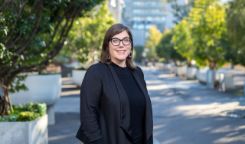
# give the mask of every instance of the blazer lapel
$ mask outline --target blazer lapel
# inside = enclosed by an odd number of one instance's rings
[[[136,70],[132,72],[135,79],[138,84],[144,95],[146,100],[146,104],[145,119],[145,125],[146,131],[145,129],[146,135],[146,140],[148,140],[152,135],[153,127],[152,114],[152,110],[151,101],[146,88],[145,87],[144,82],[143,84],[144,80],[144,79],[139,77],[139,73],[138,75],[137,70]]]
[[[118,91],[119,98],[120,104],[120,121],[121,119],[120,123],[121,127],[126,133],[127,134],[131,137],[132,137],[132,131],[130,127],[130,107],[128,99],[126,92],[123,87],[115,71],[111,65],[109,63],[108,66],[112,74],[112,76],[115,82],[116,87]]]

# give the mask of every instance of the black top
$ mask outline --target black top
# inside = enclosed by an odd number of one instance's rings
[[[80,88],[80,116],[81,124],[77,133],[76,137],[80,140],[85,144],[91,144],[97,141],[101,140],[101,144],[132,144],[132,141],[126,136],[132,135],[132,131],[130,127],[130,105],[127,94],[118,77],[116,72],[111,64],[109,65],[105,63],[98,63],[93,65],[88,68]],[[153,122],[151,101],[149,96],[147,90],[142,70],[139,67],[131,71],[132,74],[143,93],[145,98],[144,127],[144,144],[153,144],[152,136],[153,132]]]
[[[128,97],[129,102],[130,106],[130,118],[131,116],[130,122],[132,130],[132,134],[133,142],[135,144],[141,144],[143,143],[144,135],[144,121],[145,107],[146,101],[145,103],[145,98],[137,83],[132,74],[130,69],[127,67],[121,67],[113,63],[112,64],[112,65],[118,76],[122,85],[123,86]]]

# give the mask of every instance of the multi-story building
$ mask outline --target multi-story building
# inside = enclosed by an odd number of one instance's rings
[[[124,0],[125,2],[125,6],[123,10],[122,17],[122,22],[131,28],[134,37],[134,41],[135,45],[139,45],[143,46],[147,37],[149,28],[153,25],[156,25],[159,30],[162,31],[166,28],[171,28],[174,24],[174,20],[175,20],[174,16],[172,12],[173,10],[171,6],[171,3],[168,3],[167,0]],[[177,0],[175,1],[179,4],[184,4],[189,1],[185,0]]]
[[[123,12],[123,23],[130,27],[132,31],[135,45],[144,45],[147,35],[148,30],[151,25],[155,25],[157,26],[159,30],[163,30],[165,26],[165,7],[164,2],[160,2],[163,0],[125,0],[125,6]]]

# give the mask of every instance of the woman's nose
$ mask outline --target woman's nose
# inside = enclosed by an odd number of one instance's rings
[[[119,42],[119,47],[121,48],[122,47],[123,49],[124,46],[122,41]]]

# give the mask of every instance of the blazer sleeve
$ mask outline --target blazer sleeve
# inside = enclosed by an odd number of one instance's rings
[[[148,92],[146,82],[144,76],[144,74],[141,68],[139,66],[138,69],[139,73],[141,77],[141,78],[143,81],[144,86],[148,94]],[[146,144],[153,144],[153,135],[151,135],[151,137],[147,140]]]
[[[83,80],[80,90],[80,115],[81,125],[79,129],[76,137],[86,144],[102,144],[102,135],[99,123],[99,103],[100,97],[102,90],[102,85],[101,80],[99,77],[98,71],[94,68],[93,67],[88,69]]]
[[[141,68],[139,67],[137,67],[138,70],[141,78],[145,87],[146,91],[147,89],[147,87],[146,82],[144,76],[144,74]]]

